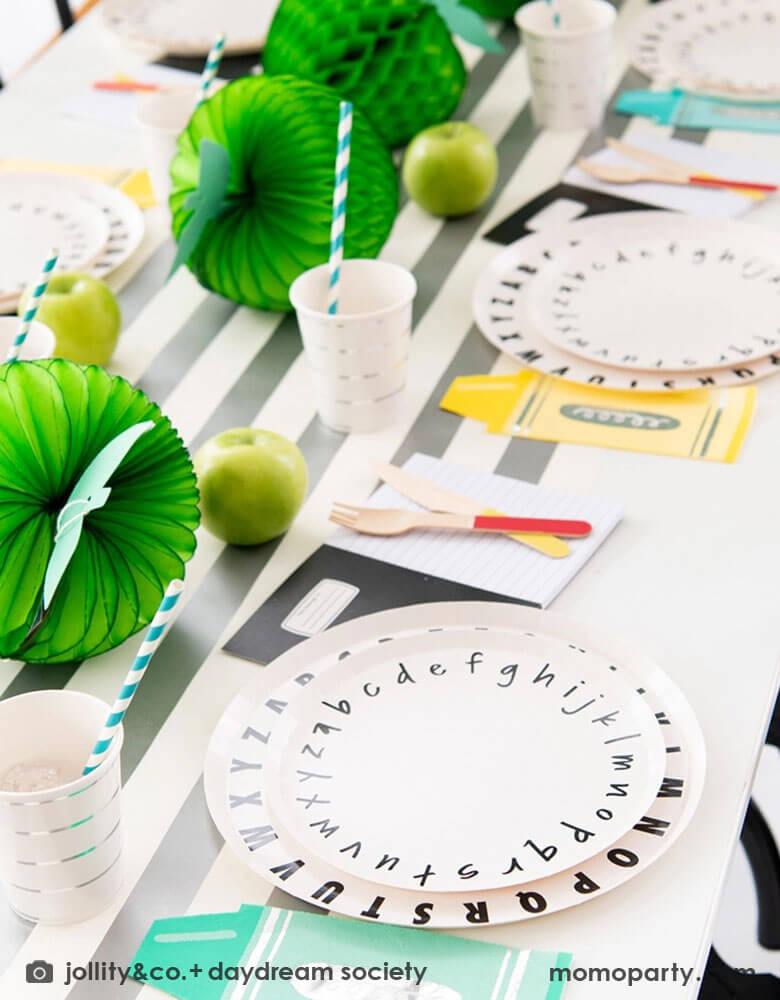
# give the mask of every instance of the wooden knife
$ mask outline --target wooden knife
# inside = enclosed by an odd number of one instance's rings
[[[372,466],[379,477],[398,492],[429,510],[448,513],[493,516],[506,516],[503,512],[484,507],[480,501],[459,495],[389,463],[377,462]],[[507,536],[535,550],[553,558],[561,558],[570,554],[570,546],[562,539],[556,536],[547,536],[519,533],[507,534]]]

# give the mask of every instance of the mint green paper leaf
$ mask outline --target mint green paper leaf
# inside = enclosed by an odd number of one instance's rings
[[[486,27],[482,18],[472,9],[461,5],[455,0],[426,0],[430,5],[434,7],[451,32],[466,41],[487,51],[499,53],[504,51],[503,46],[491,36]]]
[[[120,433],[95,456],[73,488],[57,519],[57,530],[54,547],[48,563],[44,580],[43,611],[49,607],[59,584],[76,550],[81,536],[84,518],[87,514],[104,506],[112,490],[105,485],[138,439],[155,426],[154,421],[144,421]]]
[[[187,262],[195,251],[208,224],[219,216],[225,208],[227,191],[230,179],[232,165],[229,153],[221,144],[202,138],[199,147],[200,172],[197,188],[189,195],[184,203],[184,209],[193,212],[180,234],[176,256],[168,276],[169,280],[179,267]]]

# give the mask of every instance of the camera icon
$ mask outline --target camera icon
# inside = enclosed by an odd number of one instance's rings
[[[26,983],[53,983],[54,977],[53,964],[42,960],[38,960],[27,964],[26,969]]]

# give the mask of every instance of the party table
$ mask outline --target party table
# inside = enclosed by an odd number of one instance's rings
[[[245,869],[223,844],[208,815],[202,784],[202,763],[210,734],[228,702],[260,667],[222,653],[220,646],[333,529],[326,518],[333,499],[361,500],[375,486],[369,463],[374,457],[399,462],[418,451],[551,486],[616,498],[625,506],[625,520],[556,601],[552,609],[621,634],[655,657],[688,696],[705,732],[709,771],[702,802],[689,829],[659,862],[617,890],[572,909],[522,923],[468,932],[476,937],[513,946],[570,950],[577,968],[660,967],[695,970],[686,986],[677,973],[674,995],[694,998],[710,946],[712,926],[729,861],[737,842],[754,772],[778,688],[777,571],[780,549],[774,525],[780,481],[780,378],[759,382],[757,414],[740,458],[734,466],[486,435],[481,425],[439,410],[438,402],[455,375],[514,371],[472,324],[470,298],[475,277],[497,250],[480,235],[559,178],[578,153],[603,145],[603,135],[540,132],[532,123],[526,63],[513,26],[501,28],[502,57],[465,50],[472,73],[459,117],[468,117],[496,142],[501,164],[496,196],[480,214],[444,223],[406,202],[382,255],[413,270],[419,285],[404,422],[376,434],[345,436],[325,428],[314,415],[295,317],[241,309],[200,288],[184,268],[165,284],[174,251],[162,209],[147,212],[148,231],[140,251],[112,277],[124,314],[124,333],[111,366],[160,404],[191,448],[224,428],[254,424],[296,439],[310,468],[310,494],[293,528],[278,542],[251,549],[228,548],[201,529],[176,619],[127,718],[123,755],[126,879],[115,906],[86,923],[60,928],[30,928],[0,905],[0,997],[17,997],[30,960],[52,961],[57,976],[46,997],[152,997],[149,986],[63,983],[66,963],[129,962],[153,919],[171,914],[232,910],[244,903],[302,906]],[[0,157],[143,166],[137,133],[64,116],[58,106],[102,76],[137,69],[137,59],[105,35],[94,10],[0,94]],[[42,667],[0,662],[0,697],[64,686],[112,700],[138,646],[133,641],[83,664]],[[684,138],[780,162],[780,137],[723,132],[684,133]],[[627,66],[626,39],[644,4],[627,0],[619,12],[611,78],[612,91],[644,84]],[[568,985],[568,1000],[625,996],[625,985],[585,981]],[[670,130],[608,113],[603,128],[611,135],[668,134]],[[770,200],[752,219],[780,233],[780,208]],[[660,996],[657,983],[643,982],[632,989],[635,998]]]

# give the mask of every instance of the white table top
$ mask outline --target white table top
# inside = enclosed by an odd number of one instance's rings
[[[190,444],[241,419],[300,439],[311,465],[313,489],[295,525],[271,556],[227,549],[201,529],[176,625],[166,642],[171,654],[145,682],[146,708],[129,717],[125,791],[126,885],[114,908],[82,925],[29,931],[0,904],[0,996],[17,997],[26,962],[43,957],[61,967],[101,959],[128,963],[153,918],[175,913],[236,909],[241,903],[290,902],[246,870],[223,846],[206,813],[200,780],[204,750],[223,708],[258,667],[220,653],[220,645],[331,531],[326,512],[333,498],[364,497],[373,486],[367,460],[423,451],[573,490],[614,497],[625,505],[625,520],[552,608],[623,634],[657,658],[688,696],[702,724],[708,751],[708,777],[701,805],[688,831],[660,861],[626,885],[579,907],[524,923],[468,932],[487,941],[573,951],[575,966],[696,967],[688,987],[675,986],[675,996],[692,998],[709,949],[713,919],[731,854],[736,844],[768,718],[777,695],[780,630],[777,607],[780,542],[772,528],[780,485],[780,377],[759,384],[757,414],[738,463],[727,465],[564,445],[554,447],[484,435],[481,426],[443,414],[435,404],[454,375],[514,369],[471,329],[470,295],[474,277],[497,248],[468,231],[469,222],[445,225],[407,204],[382,255],[416,269],[424,303],[413,341],[408,411],[404,424],[375,435],[341,438],[318,426],[308,397],[303,361],[284,328],[272,339],[281,317],[235,308],[200,289],[184,269],[163,288],[171,253],[162,212],[146,213],[151,227],[140,253],[116,278],[128,321],[112,367],[151,392]],[[137,59],[104,34],[93,12],[0,95],[0,156],[123,165],[144,163],[139,137],[132,131],[105,128],[58,114],[57,106],[101,76],[134,69]],[[530,125],[525,57],[518,48],[496,73],[475,71],[472,85],[483,89],[469,117],[497,141],[511,170],[480,228],[483,232],[562,175],[585,139],[584,133],[536,133]],[[136,650],[135,641],[66,673],[0,662],[0,693],[61,684],[112,699]],[[780,161],[780,137],[710,132],[707,144]],[[625,38],[643,3],[627,0],[618,19],[613,85],[626,71]],[[571,983],[567,1000],[625,996],[625,985]],[[133,997],[135,986],[76,987],[70,996]],[[780,231],[780,206],[769,203],[754,220]],[[665,995],[654,982],[632,987],[635,1000]],[[631,120],[623,135],[669,131]],[[69,995],[60,981],[45,994],[51,1000]]]

